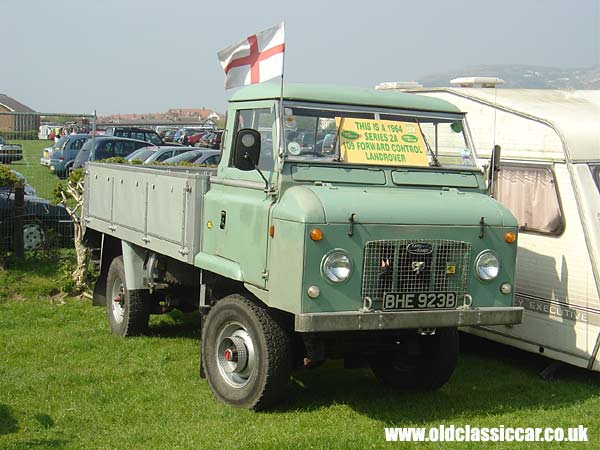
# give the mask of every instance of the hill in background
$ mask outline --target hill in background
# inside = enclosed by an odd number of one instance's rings
[[[491,76],[501,78],[506,82],[502,87],[514,88],[559,89],[600,89],[600,65],[588,68],[566,69],[525,65],[478,65],[437,74],[420,77],[417,81],[425,87],[434,87],[449,86],[451,79],[470,76]]]

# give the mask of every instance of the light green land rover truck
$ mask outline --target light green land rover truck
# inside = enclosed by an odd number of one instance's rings
[[[263,83],[238,90],[229,101],[221,161],[217,169],[92,163],[86,165],[84,215],[86,240],[101,267],[94,291],[94,304],[105,304],[111,331],[118,336],[138,335],[147,329],[150,314],[199,309],[202,313],[201,370],[216,398],[230,405],[255,409],[268,408],[284,395],[291,370],[317,366],[328,358],[343,358],[347,367],[370,367],[378,381],[397,388],[436,389],[451,377],[458,355],[457,327],[521,323],[523,310],[513,306],[514,271],[517,245],[517,223],[513,216],[489,195],[482,169],[478,167],[464,114],[446,101],[410,94],[350,88],[286,84],[281,97],[279,84]]]

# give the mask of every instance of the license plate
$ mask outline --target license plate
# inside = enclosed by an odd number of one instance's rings
[[[43,154],[44,157],[47,158],[49,153],[48,151],[44,151]]]
[[[55,171],[55,166],[50,166],[50,171]]]
[[[384,293],[383,300],[383,310],[407,310],[430,309],[449,309],[457,307],[457,296],[455,292],[438,292],[434,293],[424,292],[406,292],[398,293],[394,292]]]

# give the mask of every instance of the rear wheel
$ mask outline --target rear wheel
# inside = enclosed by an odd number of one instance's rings
[[[106,285],[107,300],[106,298],[108,320],[112,334],[124,337],[142,334],[146,331],[148,327],[150,312],[147,290],[128,290],[126,285],[124,268],[122,255],[114,258],[109,268],[107,276]]]
[[[459,350],[457,328],[442,328],[436,330],[435,335],[419,336],[419,343],[420,351],[418,355],[393,355],[379,354],[371,363],[371,368],[375,376],[381,383],[394,388],[407,389],[417,389],[432,390],[440,388],[449,380],[456,366]]]
[[[267,408],[275,403],[284,395],[292,367],[292,357],[290,337],[286,329],[270,310],[244,295],[234,294],[221,299],[211,310],[204,323],[201,344],[202,366],[212,392],[220,401],[235,406],[258,410]]]

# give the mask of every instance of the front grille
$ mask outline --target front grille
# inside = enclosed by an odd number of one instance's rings
[[[362,298],[368,297],[374,301],[381,301],[385,292],[404,292],[408,293],[425,292],[433,293],[438,292],[456,292],[459,299],[466,293],[468,278],[471,246],[467,242],[447,240],[423,240],[419,241],[405,240],[383,240],[367,242],[365,249],[362,285]]]

